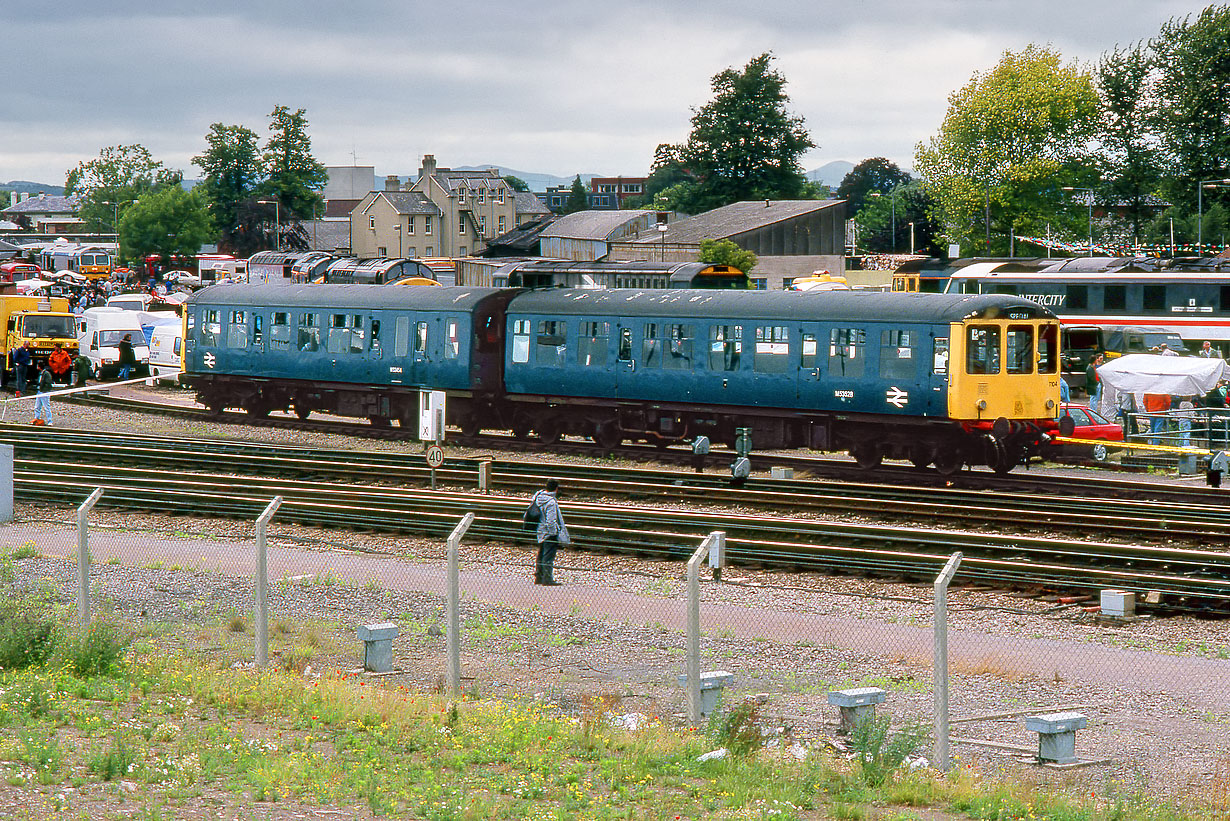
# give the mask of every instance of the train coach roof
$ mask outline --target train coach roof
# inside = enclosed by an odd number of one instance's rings
[[[974,317],[993,318],[1008,310],[1027,313],[1029,317],[1050,318],[1054,314],[1035,302],[1009,295],[940,294],[844,291],[763,291],[616,289],[600,290],[578,289],[552,289],[524,293],[511,300],[508,314],[540,314],[612,316],[659,316],[692,318],[729,317],[764,319],[791,319],[947,323]]]
[[[264,284],[256,285],[225,284],[208,287],[195,293],[187,303],[191,305],[234,307],[263,307],[364,309],[467,310],[489,295],[497,293],[502,289],[479,287],[392,287],[383,285],[351,284],[328,285],[324,284],[296,285]]]

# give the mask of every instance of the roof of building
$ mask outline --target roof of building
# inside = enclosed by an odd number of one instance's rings
[[[341,249],[349,249],[351,241],[349,221],[316,220],[314,221],[304,221],[300,224],[306,233],[309,246],[312,250],[330,251]]]
[[[652,212],[641,210],[585,210],[562,216],[541,233],[545,237],[590,240],[606,240],[631,222],[644,221],[646,229]]]
[[[549,213],[539,218],[521,225],[514,229],[496,237],[489,244],[487,252],[494,256],[513,251],[524,253],[537,253],[539,240],[544,230],[559,218]]]
[[[41,194],[36,197],[31,197],[23,201],[7,207],[0,212],[11,215],[18,214],[76,214],[78,206],[78,199],[75,195],[59,196]]]
[[[441,209],[422,193],[415,191],[379,191],[371,193],[375,195],[372,201],[376,198],[384,198],[400,214],[419,214],[438,215],[442,214]]]
[[[361,199],[326,199],[324,217],[327,218],[348,218],[350,214],[362,201]]]
[[[512,190],[495,169],[465,171],[449,169],[437,169],[433,176],[440,185],[451,194],[464,187],[468,191],[480,188],[485,188],[489,190],[502,188],[508,191]]]
[[[759,200],[738,202],[670,223],[664,237],[657,235],[640,237],[637,242],[699,243],[701,239],[722,239],[843,204],[844,200]]]
[[[527,215],[536,214],[547,215],[552,213],[537,195],[531,192],[514,192],[515,204],[515,212],[519,215]]]

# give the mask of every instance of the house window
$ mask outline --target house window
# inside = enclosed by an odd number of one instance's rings
[[[558,207],[562,204],[560,196],[550,196],[550,205],[553,207]]]
[[[630,184],[624,184],[623,189],[624,193],[634,194],[633,193],[638,194],[642,192],[642,184]]]
[[[377,251],[377,256],[381,258],[387,258],[388,254],[387,251],[387,247],[382,246],[378,246]]]
[[[426,215],[424,219],[424,232],[427,236],[432,234],[432,218],[430,215]]]
[[[485,215],[479,215],[479,227],[480,235],[486,236]]]
[[[505,192],[503,188],[499,188],[498,191],[498,201],[501,205],[505,203]]]
[[[464,236],[466,233],[466,218],[465,214],[459,214],[458,233]]]
[[[415,232],[415,220],[413,216],[409,216],[407,219],[407,234],[412,236]]]
[[[479,188],[477,192],[478,196],[478,201],[481,205],[486,202],[486,188]]]
[[[603,184],[598,186],[598,193],[616,193],[616,186],[612,184]]]
[[[458,204],[463,206],[466,202],[466,188],[463,186],[458,189]]]
[[[461,245],[459,248],[459,255],[463,257],[468,255],[467,245]]]
[[[426,246],[424,253],[428,257],[432,257],[434,254],[434,246]]]
[[[376,226],[376,221],[374,216],[369,216],[369,230],[375,230]]]
[[[506,232],[506,216],[498,216],[498,233],[502,234]]]

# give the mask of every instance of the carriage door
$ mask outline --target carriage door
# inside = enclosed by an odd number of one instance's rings
[[[797,387],[799,406],[805,409],[813,409],[823,407],[828,404],[821,395],[822,371],[820,328],[814,322],[799,326],[797,331],[799,342],[796,360],[798,369]]]
[[[616,396],[620,395],[621,389],[633,381],[632,376],[638,367],[633,348],[633,327],[630,319],[624,318],[615,323],[616,349],[615,371],[616,377]]]

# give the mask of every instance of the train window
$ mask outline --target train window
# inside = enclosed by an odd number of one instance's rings
[[[960,292],[963,294],[977,294],[981,292],[980,287],[980,282],[976,280],[965,280],[960,283]]]
[[[1088,286],[1084,285],[1068,285],[1067,290],[1066,307],[1075,310],[1086,310],[1088,307]]]
[[[286,312],[273,312],[271,319],[271,350],[289,350],[291,337],[290,324],[290,315]]]
[[[742,343],[742,326],[736,325],[711,325],[710,330],[710,369],[716,371],[738,371],[740,366]]]
[[[1219,297],[1221,310],[1226,311],[1230,310],[1230,286],[1222,285],[1219,289]]]
[[[378,319],[372,319],[371,324],[371,348],[374,352],[378,352],[380,349],[380,333],[381,321]]]
[[[567,322],[555,320],[539,320],[535,359],[535,364],[539,366],[563,366],[566,362],[566,344]]]
[[[513,326],[512,349],[512,363],[529,363],[529,343],[531,324],[529,320],[515,320]]]
[[[306,351],[310,352],[318,350],[320,343],[320,319],[318,314],[312,313],[304,313],[299,315],[298,328],[298,347],[300,351]]]
[[[215,309],[207,309],[202,312],[201,332],[200,337],[202,345],[211,346],[216,346],[221,332],[221,324],[219,318],[219,312]]]
[[[332,314],[329,318],[329,324],[327,332],[326,345],[327,351],[331,353],[344,353],[348,349],[350,332],[347,326],[347,316],[343,314]]]
[[[459,355],[458,319],[452,318],[446,319],[446,334],[444,355],[445,359],[457,359]]]
[[[755,345],[753,367],[755,371],[765,373],[785,373],[790,365],[788,328],[784,326],[757,326],[755,330]]]
[[[667,350],[663,358],[663,367],[667,369],[692,369],[693,340],[694,334],[692,325],[680,324],[673,324],[668,326],[668,341]]]
[[[252,342],[254,348],[262,348],[264,336],[263,333],[264,318],[262,314],[254,313],[253,318],[253,323]]]
[[[606,354],[607,350],[610,324],[607,322],[583,321],[580,325],[579,333],[577,342],[578,356],[577,360],[579,365],[602,367],[606,364]]]
[[[1151,310],[1160,311],[1165,310],[1166,304],[1166,285],[1144,285],[1142,291],[1142,308],[1145,310]]]
[[[947,375],[948,371],[949,355],[949,338],[945,337],[937,337],[934,339],[933,354],[933,373],[937,375]]]
[[[362,353],[366,349],[363,323],[364,321],[362,315],[349,315],[348,328],[350,332],[350,353]]]
[[[1011,325],[1007,327],[1006,342],[1007,373],[1032,373],[1034,365],[1033,340],[1033,326]]]
[[[810,369],[818,367],[818,362],[817,353],[818,349],[816,335],[809,333],[801,333],[801,352],[800,367],[804,369]]]
[[[1053,374],[1058,372],[1058,340],[1059,326],[1054,324],[1047,324],[1039,327],[1038,340],[1038,372],[1042,374]]]
[[[622,362],[630,362],[632,359],[632,334],[630,328],[623,327],[619,328],[618,360]]]
[[[428,343],[428,323],[425,321],[420,321],[416,323],[414,340],[414,352],[417,354],[426,354]]]
[[[865,355],[866,332],[862,328],[832,328],[830,334],[830,342],[828,371],[835,376],[861,377],[863,373],[863,362]]]
[[[1107,285],[1103,287],[1103,310],[1119,309],[1120,310],[1124,309],[1126,305],[1126,286],[1122,285]]]
[[[916,360],[914,354],[914,333],[908,330],[882,330],[880,357],[880,377],[890,379],[913,379],[917,373]]]
[[[966,350],[966,372],[970,374],[997,374],[1000,370],[1000,328],[992,325],[972,325],[967,327]]]
[[[660,367],[662,358],[661,353],[661,342],[658,336],[658,327],[656,323],[645,323],[643,331],[643,338],[641,363],[642,367]]]

